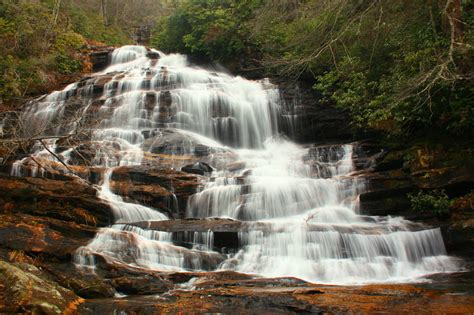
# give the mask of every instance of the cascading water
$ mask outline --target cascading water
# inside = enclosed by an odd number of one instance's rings
[[[439,229],[428,229],[399,218],[366,216],[358,214],[358,196],[365,188],[365,179],[355,176],[352,158],[354,146],[350,144],[324,147],[303,147],[277,137],[280,103],[278,90],[266,80],[257,82],[191,67],[183,55],[168,55],[139,46],[125,46],[114,51],[108,68],[85,81],[78,82],[33,103],[22,116],[23,124],[30,126],[26,135],[48,134],[59,138],[77,133],[78,127],[95,123],[88,141],[96,151],[90,162],[92,166],[105,168],[98,196],[108,202],[114,213],[115,224],[101,230],[90,244],[77,250],[76,262],[79,267],[94,267],[96,254],[118,263],[159,270],[206,270],[228,269],[264,276],[293,276],[314,282],[345,284],[376,282],[412,281],[424,275],[457,270],[455,259],[447,256]],[[129,224],[135,222],[167,220],[168,216],[155,209],[125,201],[111,191],[110,184],[115,167],[126,165],[145,165],[145,153],[157,151],[169,155],[191,155],[210,164],[215,170],[199,192],[189,198],[186,211],[187,218],[229,218],[247,222],[247,228],[238,232],[238,249],[224,254],[214,251],[214,232],[187,232],[177,237],[171,233],[155,231]],[[22,176],[41,175],[28,157],[14,164],[11,175]],[[66,161],[71,161],[74,149],[60,150],[54,139],[47,147]],[[33,157],[54,160],[44,148],[36,147]],[[65,126],[58,122],[76,112],[74,123]],[[182,241],[195,244],[190,249],[179,245]],[[105,78],[107,82],[101,86],[97,83]],[[173,167],[184,166],[178,161]]]

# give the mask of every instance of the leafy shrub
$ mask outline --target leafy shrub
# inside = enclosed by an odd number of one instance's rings
[[[211,60],[228,61],[234,61],[255,47],[255,43],[251,39],[252,31],[247,23],[253,15],[254,10],[261,5],[260,0],[247,0],[243,1],[229,0],[210,0],[206,1],[194,0],[187,0],[181,2],[174,13],[167,17],[161,19],[157,24],[151,40],[154,47],[169,52],[191,53],[197,56],[206,57]]]
[[[55,43],[55,49],[61,52],[66,52],[71,50],[73,51],[78,50],[82,48],[86,45],[86,43],[85,39],[81,35],[74,32],[69,32],[62,34],[57,37]]]
[[[447,195],[444,190],[435,190],[426,193],[421,191],[416,194],[409,194],[408,196],[411,203],[411,207],[413,211],[420,212],[427,212],[432,213],[439,217],[440,216],[444,216],[449,214],[449,209],[452,203],[452,202]]]
[[[59,73],[66,74],[72,74],[78,72],[82,69],[82,62],[68,55],[62,54],[58,54],[55,58],[57,68],[59,72]]]

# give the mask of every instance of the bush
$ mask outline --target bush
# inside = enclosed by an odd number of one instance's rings
[[[229,0],[212,0],[207,1],[193,0],[185,0],[180,3],[174,13],[159,20],[151,40],[153,46],[166,52],[177,52],[186,53],[216,61],[233,61],[237,60],[249,51],[256,48],[252,39],[252,31],[247,23],[253,17],[253,11],[261,5],[260,0],[247,0],[243,1]]]
[[[58,54],[55,58],[56,63],[58,72],[62,74],[72,74],[78,72],[82,69],[82,62],[79,60],[77,60],[72,57],[68,55],[60,54]]]
[[[411,203],[411,207],[413,211],[420,212],[425,212],[432,213],[439,217],[448,215],[450,206],[451,206],[452,202],[447,195],[444,190],[435,190],[426,193],[421,191],[416,194],[409,194],[408,196]]]

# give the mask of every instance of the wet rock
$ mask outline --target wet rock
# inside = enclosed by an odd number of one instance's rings
[[[375,169],[375,171],[381,172],[386,171],[401,169],[403,168],[405,162],[404,157],[404,153],[400,151],[395,151],[393,152],[385,152],[385,154],[382,158],[378,160]]]
[[[253,276],[233,271],[217,271],[215,272],[181,272],[171,273],[164,275],[165,278],[173,283],[177,284],[181,284],[189,281],[194,279],[193,284],[197,282],[202,283],[208,281],[220,281],[220,284],[224,282],[229,281],[229,283],[235,283],[235,281],[250,280],[255,278]]]
[[[73,313],[77,310],[77,306],[85,301],[73,293],[73,292],[62,287],[48,279],[47,275],[36,267],[29,264],[16,264],[0,261],[0,297],[3,297],[3,303],[1,303],[2,298],[0,298],[0,312],[5,313],[55,314]]]
[[[195,290],[175,290],[166,295],[158,297],[127,297],[119,299],[97,300],[89,301],[82,305],[80,311],[87,314],[100,313],[108,313],[113,310],[140,313],[226,313],[249,314],[283,314],[306,313],[317,314],[332,313],[359,313],[363,314],[382,313],[437,313],[441,310],[446,313],[470,313],[474,311],[474,298],[469,295],[449,295],[439,291],[432,291],[408,285],[379,285],[346,287],[342,286],[327,286],[310,284],[300,281],[286,278],[278,279],[230,280],[226,279],[210,278],[203,276],[192,279],[189,284]],[[422,304],[423,310],[419,311]]]
[[[451,250],[470,258],[474,258],[474,219],[465,219],[463,220],[455,221],[448,225],[443,229],[443,236],[447,247]]]
[[[188,173],[201,175],[206,176],[210,175],[213,171],[213,168],[207,164],[203,162],[198,162],[193,164],[187,165],[181,168],[181,171]]]
[[[358,155],[367,155],[375,164],[365,172],[364,176],[368,184],[367,191],[360,195],[360,208],[362,213],[377,215],[403,215],[409,219],[424,220],[431,220],[434,215],[415,213],[410,210],[410,204],[407,194],[421,190],[428,191],[435,189],[444,189],[450,197],[460,196],[467,193],[474,188],[474,171],[470,162],[459,165],[459,152],[450,152],[445,148],[429,149],[425,147],[413,147],[390,151],[384,149],[378,154],[369,148],[377,149],[377,144],[371,144],[367,151],[367,142],[356,151]]]
[[[165,91],[161,93],[160,94],[159,100],[160,110],[163,108],[164,109],[170,108],[172,104],[172,100],[171,93],[170,91]],[[168,112],[169,114],[169,111]]]
[[[246,222],[230,219],[223,219],[218,218],[214,219],[187,219],[175,220],[153,221],[129,223],[129,225],[140,227],[146,229],[170,232],[205,232],[209,231],[218,232],[237,232],[250,229],[262,229],[266,227],[265,223],[258,222],[254,223]]]
[[[113,216],[109,205],[97,198],[97,192],[96,188],[82,181],[68,177],[62,181],[43,178],[23,177],[11,177],[0,174],[0,213],[8,210],[11,213],[23,213],[38,216],[49,217],[67,221],[72,221],[81,224],[97,226],[106,226],[110,224]]]
[[[351,128],[348,112],[327,104],[321,102],[321,96],[308,84],[304,82],[296,84],[285,82],[281,82],[276,78],[276,82],[281,90],[281,95],[285,103],[279,125],[282,126],[282,131],[298,142],[303,143],[325,143],[337,141],[340,142],[350,142],[354,137],[354,133]]]
[[[410,215],[410,203],[408,199],[407,194],[414,191],[416,187],[409,176],[400,170],[393,170],[395,171],[379,172],[369,174],[365,177],[368,183],[368,191],[361,194],[360,197],[360,209],[363,214],[376,215]]]
[[[157,97],[156,93],[151,92],[147,92],[145,96],[144,106],[147,111],[149,112],[149,115],[151,115],[157,103]]]
[[[241,161],[234,161],[236,162],[229,163],[225,165],[225,169],[231,172],[234,172],[239,170],[243,170],[246,166],[245,162]]]
[[[117,278],[111,280],[111,283],[115,288],[118,292],[129,295],[147,295],[158,294],[166,292],[170,290],[174,287],[172,283],[159,277],[155,277],[148,275],[136,277],[130,277],[126,276]]]
[[[284,232],[287,227],[282,225],[274,225],[268,222],[258,222],[242,221],[224,218],[189,218],[182,219],[155,221],[148,221],[127,223],[127,225],[139,227],[143,229],[170,232],[197,232],[234,233],[249,231],[257,231],[268,232],[272,231],[276,233],[280,232]],[[318,224],[313,224],[309,221],[304,223],[307,230],[312,231],[333,231],[343,233],[350,233],[356,231],[361,234],[380,234],[380,227],[360,226],[356,228],[347,226],[343,224],[339,225],[325,226]],[[423,229],[414,225],[410,227],[413,231]],[[397,230],[393,226],[392,231]]]
[[[171,272],[152,270],[131,264],[123,264],[107,257],[96,254],[94,258],[96,262],[96,274],[103,278],[112,285],[121,285],[126,282],[139,284],[141,280],[144,276],[151,283],[148,289],[156,291],[161,290],[167,286],[171,286],[176,280],[171,280],[168,276]],[[190,250],[176,247],[170,244],[163,244],[164,250],[161,254],[168,255],[166,247],[172,247],[177,255],[183,262],[183,268],[191,270],[196,269],[206,271],[215,270],[220,263],[226,258],[225,256],[214,252],[205,252],[194,250]],[[190,274],[197,274],[200,272],[186,273],[185,279],[190,279]],[[135,290],[139,293],[139,289],[130,288],[126,290]],[[119,279],[115,283],[113,279]],[[147,289],[144,285],[143,290]]]
[[[448,191],[452,195],[461,195],[467,193],[474,188],[474,168],[462,165],[464,166],[457,166],[438,168],[433,168],[412,172],[412,176],[417,187],[421,189],[438,189],[442,188]]]
[[[367,215],[378,215],[382,216],[391,215],[400,215],[408,217],[411,219],[421,219],[420,215],[410,212],[410,202],[406,194],[411,191],[409,190],[405,191],[387,192],[384,193],[386,194],[390,193],[392,195],[382,197],[376,193],[365,193],[360,195],[360,213]]]
[[[73,263],[61,263],[42,261],[38,265],[50,275],[51,279],[58,283],[60,285],[72,291],[77,295],[83,298],[109,298],[114,296],[116,291],[114,287],[108,283],[105,279],[95,273],[77,268]]]
[[[214,153],[227,151],[216,143],[215,146],[211,146],[210,143],[205,143],[199,137],[188,132],[184,132],[176,129],[160,129],[151,134],[151,138],[147,139],[142,145],[142,149],[149,152],[157,154],[171,154],[178,155],[193,154],[198,157],[205,156]]]
[[[72,257],[78,247],[86,245],[94,236],[96,232],[96,228],[90,227],[72,222],[67,222],[50,218],[36,217],[24,214],[8,215],[0,215],[0,247],[15,250],[20,250],[24,252],[31,253],[38,255],[45,254],[67,262]]]
[[[196,175],[192,175],[171,169],[165,169],[142,166],[124,166],[115,169],[112,175],[111,182],[111,189],[118,194],[137,201],[143,204],[148,205],[166,212],[173,217],[178,217],[183,215],[188,197],[196,192],[201,183],[199,179]]]
[[[104,91],[105,85],[106,84],[112,79],[111,75],[110,77],[102,77],[94,83],[92,90],[93,95],[96,97],[98,97],[102,95]]]
[[[151,59],[155,60],[160,58],[160,56],[158,52],[152,51],[148,51],[146,56]]]
[[[110,57],[112,52],[114,48],[112,47],[97,47],[89,54],[89,58],[92,64],[92,70],[95,72],[100,71],[106,68],[108,65],[110,61]]]

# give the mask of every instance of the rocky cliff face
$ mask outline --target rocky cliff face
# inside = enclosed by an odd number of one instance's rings
[[[350,125],[349,117],[347,113],[330,105],[320,103],[321,96],[308,83],[304,82],[289,83],[277,78],[275,81],[278,85],[282,93],[282,97],[285,101],[285,111],[282,123],[283,131],[293,139],[300,143],[318,143],[322,144],[333,143],[343,143],[355,140],[356,136]]]
[[[361,212],[376,215],[400,215],[412,220],[427,222],[434,225],[441,226],[446,244],[451,251],[472,257],[473,234],[472,215],[473,210],[470,192],[474,189],[474,166],[472,162],[472,151],[439,142],[435,145],[419,144],[393,149],[368,143],[362,145],[361,157],[366,157],[368,152],[376,153],[370,158],[373,166],[366,176],[369,182],[369,190],[360,196]],[[420,191],[429,192],[434,190],[444,190],[454,203],[450,206],[450,212],[441,216],[427,208],[424,212],[411,210],[408,194]]]

